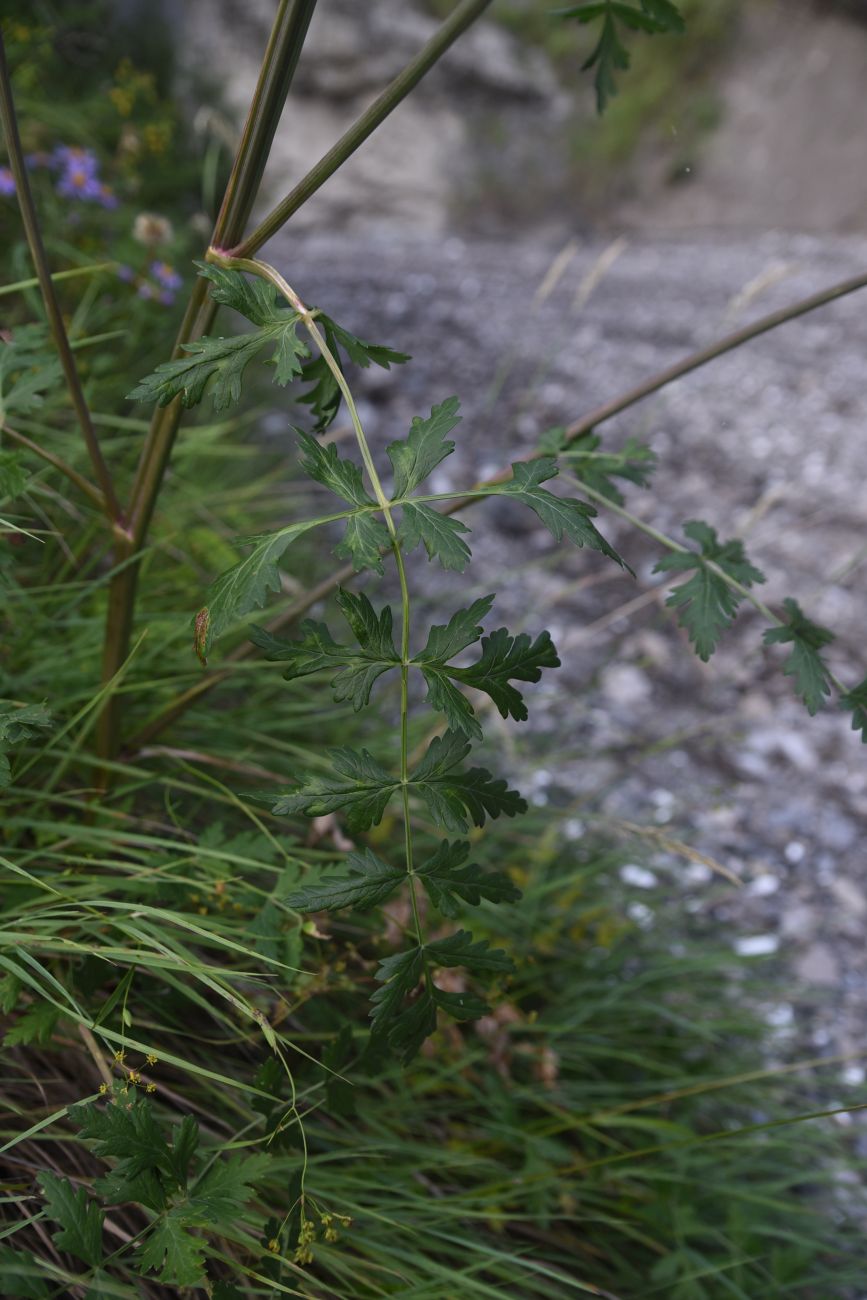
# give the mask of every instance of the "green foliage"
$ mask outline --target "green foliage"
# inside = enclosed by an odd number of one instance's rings
[[[393,365],[404,364],[411,359],[408,355],[381,345],[370,344],[356,337],[323,313],[319,313],[317,323],[323,332],[328,346],[340,365],[341,371],[345,373],[344,354],[356,365],[367,369],[372,363],[387,370]],[[315,419],[315,429],[320,432],[328,429],[335,419],[340,407],[341,395],[336,379],[322,357],[318,357],[306,363],[303,375],[305,382],[311,382],[313,387],[300,396],[300,401],[310,405]]]
[[[235,1155],[207,1159],[199,1149],[199,1126],[189,1114],[167,1133],[148,1099],[127,1101],[125,1089],[119,1089],[107,1106],[92,1104],[73,1107],[70,1113],[83,1138],[91,1143],[95,1155],[115,1161],[110,1171],[94,1183],[95,1190],[110,1204],[137,1203],[155,1214],[135,1258],[142,1275],[154,1271],[161,1283],[182,1287],[199,1285],[203,1281],[208,1242],[201,1234],[234,1234],[258,1182],[272,1164],[269,1154]],[[66,1230],[65,1247],[93,1266],[101,1261],[102,1214],[82,1191],[74,1202],[70,1190],[60,1197],[55,1181],[49,1188],[43,1179],[49,1211]]]
[[[51,348],[47,330],[42,325],[24,325],[17,328],[10,340],[0,342],[0,422],[31,413],[42,405],[45,394],[57,386],[61,371],[59,361]],[[0,478],[0,496],[17,495],[6,488]]]
[[[595,81],[598,112],[603,113],[611,96],[617,93],[616,73],[628,69],[630,62],[629,52],[621,37],[620,28],[651,34],[681,32],[684,26],[682,17],[676,5],[669,0],[640,0],[638,5],[620,0],[593,0],[553,12],[562,19],[574,19],[583,24],[600,23],[598,42],[582,67],[584,71],[596,67]]]
[[[674,590],[665,603],[678,609],[680,622],[687,631],[699,657],[706,662],[715,650],[721,634],[733,620],[743,595],[725,580],[729,578],[746,587],[765,582],[764,576],[747,558],[742,544],[737,538],[721,544],[714,529],[700,521],[690,521],[684,525],[684,534],[700,546],[699,553],[680,551],[666,556],[656,564],[654,572],[678,572],[694,570],[693,576]]]
[[[815,714],[831,691],[829,671],[821,654],[822,649],[834,640],[834,633],[810,621],[803,613],[797,601],[792,598],[786,598],[783,603],[789,619],[784,626],[768,629],[764,635],[765,644],[790,644],[792,648],[783,665],[783,674],[793,677],[796,691],[803,701],[811,715]]]
[[[253,546],[248,556],[216,579],[209,590],[209,603],[198,616],[196,642],[200,657],[204,658],[213,640],[253,608],[264,606],[269,590],[280,590],[281,580],[277,562],[295,539],[310,529],[344,516],[337,515],[321,519],[304,521],[290,525],[276,533],[251,538],[238,544]]]
[[[210,281],[210,293],[216,302],[232,307],[257,327],[253,332],[226,338],[205,337],[184,346],[185,356],[161,364],[128,394],[129,400],[166,405],[177,397],[188,408],[199,404],[212,378],[212,401],[217,412],[239,402],[244,374],[249,363],[266,347],[270,347],[275,382],[284,387],[301,373],[301,359],[309,355],[308,347],[297,338],[298,313],[290,307],[277,305],[277,293],[273,286],[262,280],[251,281],[213,265],[197,262],[199,275]]]
[[[438,967],[461,967],[478,977],[487,978],[492,974],[509,974],[513,969],[512,961],[503,950],[492,950],[486,941],[473,942],[472,934],[462,930],[447,937],[394,954],[381,962],[376,974],[381,986],[372,997],[371,1021],[374,1041],[384,1039],[405,1063],[409,1062],[436,1027],[438,1008],[457,1021],[477,1019],[488,1012],[487,1004],[474,993],[448,991],[438,986],[430,973]]]
[[[454,451],[455,443],[444,436],[455,428],[462,418],[457,413],[460,405],[457,397],[452,397],[432,409],[429,419],[414,418],[407,439],[392,442],[386,450],[394,472],[394,483],[393,494],[395,498],[403,498],[425,481],[436,466]]]
[[[434,854],[416,869],[431,902],[445,917],[455,918],[459,915],[461,902],[477,906],[483,900],[493,903],[516,902],[521,898],[521,892],[504,872],[487,871],[474,864],[466,864],[472,848],[466,841],[451,842],[443,840]]]
[[[465,771],[458,766],[470,753],[471,745],[461,733],[450,730],[431,741],[424,756],[409,778],[409,785],[423,799],[434,822],[450,831],[467,832],[470,823],[483,827],[487,817],[497,819],[501,814],[511,818],[526,810],[527,804],[516,791],[510,790],[504,780],[493,778],[486,768],[474,767]]]
[[[602,441],[600,436],[591,432],[572,439],[562,428],[555,428],[546,432],[540,440],[540,451],[558,455],[567,462],[575,477],[618,505],[625,503],[622,493],[613,480],[617,478],[641,487],[648,486],[656,465],[656,456],[652,449],[630,437],[619,453],[600,451]]]
[[[3,798],[2,1008],[15,1013],[7,1043],[12,1100],[3,1134],[8,1209],[24,1211],[0,1247],[0,1293],[25,1297],[208,1293],[216,1300],[284,1292],[359,1300],[410,1288],[417,1296],[514,1294],[536,1300],[579,1293],[637,1295],[649,1289],[688,1300],[857,1289],[863,1274],[857,1183],[839,1197],[840,1142],[818,1122],[792,1142],[777,1082],[743,1083],[756,1065],[742,1045],[760,1034],[745,1006],[768,995],[737,968],[734,999],[708,934],[673,949],[659,900],[655,938],[627,924],[611,855],[579,854],[557,833],[554,809],[529,814],[516,836],[487,820],[526,810],[518,793],[467,758],[483,722],[461,691],[484,692],[504,716],[526,717],[520,686],[559,662],[547,632],[483,631],[491,596],[426,631],[412,618],[404,561],[411,542],[459,573],[469,559],[465,525],[437,511],[423,478],[452,451],[458,404],[450,398],[388,449],[396,499],[389,506],[359,466],[301,432],[305,472],[350,507],[326,518],[271,529],[277,454],[252,439],[239,446],[244,416],[201,425],[177,446],[172,491],[142,571],[144,636],[121,680],[127,748],[99,799],[90,741],[101,699],[94,685],[109,566],[105,527],[85,501],[69,512],[44,465],[29,505],[45,516],[46,550],[4,594],[4,689],[15,701],[39,698],[46,682],[67,719],[44,759],[32,744],[16,790]],[[198,690],[175,611],[193,603],[202,576],[232,564],[217,515],[252,542],[252,554],[220,579],[196,626],[199,650],[279,589],[284,550],[314,524],[344,523],[340,549],[360,568],[398,568],[399,616],[381,598],[338,594],[350,636],[312,620],[286,641],[258,629],[253,639],[287,670],[285,687],[250,662],[237,662],[217,704],[187,715],[168,746],[147,744],[134,733]],[[269,363],[322,430],[338,412],[341,389],[324,357],[310,358],[302,324],[256,282],[224,269],[213,285],[254,327],[235,348],[188,354],[173,382],[229,402],[250,373],[244,348]],[[335,802],[331,824],[278,835],[227,787],[289,768],[388,804],[375,836],[346,853],[344,808]],[[111,281],[64,303],[77,334],[123,292],[130,328],[111,347],[79,356],[110,464],[124,472],[145,431],[115,401],[126,354],[151,365],[136,310],[146,305]],[[605,455],[593,438],[556,451],[589,489],[616,500],[617,483],[642,482],[648,460],[629,443],[621,457]],[[510,495],[537,510],[555,535],[593,548],[590,507],[544,492],[532,466]],[[343,709],[330,717],[308,675],[325,672],[339,701],[364,708],[381,673],[399,674],[379,728]],[[339,366],[396,363],[404,356],[362,342],[318,312],[315,320]],[[163,210],[129,167],[135,211],[101,212],[114,258],[141,207]],[[66,398],[59,396],[39,430],[77,468],[82,466]],[[106,1104],[68,1106],[94,1079],[93,1053],[114,1066]],[[450,732],[429,744],[431,718],[414,716],[425,689],[441,696]],[[14,497],[27,490],[29,464],[0,452],[0,475]],[[41,736],[45,727],[12,702],[9,744]],[[20,413],[50,388],[28,389],[39,364],[12,373]],[[371,1035],[353,990],[375,987]],[[296,911],[337,911],[325,935]],[[323,747],[341,740],[347,769],[327,767]],[[864,683],[843,697],[863,726]],[[76,41],[47,39],[40,22],[32,43],[59,49]],[[477,824],[471,845],[439,836]],[[59,252],[81,254],[69,222]],[[756,1141],[736,1126],[768,1118]],[[164,318],[151,327],[161,347],[171,335]],[[388,930],[370,910],[390,902]],[[439,1019],[445,1029],[411,1062]],[[112,89],[132,96],[127,73]],[[501,983],[489,1008],[485,984]],[[118,138],[109,152],[126,167]]]
[[[470,549],[461,536],[470,531],[461,521],[452,519],[422,503],[404,504],[400,538],[409,553],[423,542],[429,560],[436,558],[444,569],[459,572],[464,571],[471,557]]]
[[[13,500],[24,493],[30,476],[24,467],[22,454],[15,452],[0,452],[0,499]]]
[[[286,899],[288,905],[301,911],[335,910],[352,907],[362,910],[382,903],[406,881],[406,874],[403,868],[396,868],[385,862],[368,848],[361,853],[349,853],[345,862],[349,875],[344,877],[323,876],[315,884],[294,892]]]
[[[88,1196],[83,1186],[75,1189],[68,1180],[45,1171],[40,1177],[47,1216],[59,1226],[60,1232],[55,1232],[54,1241],[59,1248],[72,1254],[83,1263],[96,1267],[101,1263],[103,1258],[102,1237],[104,1216],[98,1204]]]
[[[44,704],[19,705],[9,700],[0,700],[0,789],[9,785],[12,778],[11,766],[8,754],[9,747],[31,738],[52,726],[52,719]]]
[[[340,589],[336,599],[357,639],[358,648],[334,641],[325,623],[306,620],[301,624],[302,639],[293,641],[278,638],[259,628],[250,628],[251,640],[262,649],[268,660],[286,663],[285,679],[289,680],[341,665],[341,670],[331,680],[336,702],[350,700],[357,711],[368,704],[373,685],[382,674],[399,665],[400,659],[393,640],[391,607],[385,606],[378,616],[367,596]]]
[[[852,729],[861,731],[863,741],[867,744],[867,676],[857,686],[841,697],[841,707],[852,711]]]
[[[205,337],[184,346],[185,356],[161,364],[128,394],[129,400],[166,405],[177,397],[186,408],[200,404],[210,381],[214,410],[221,411],[239,402],[244,375],[250,362],[266,348],[271,349],[269,360],[274,369],[274,382],[283,387],[300,378],[313,383],[313,388],[299,399],[312,405],[318,430],[327,428],[337,414],[340,397],[338,385],[320,357],[301,370],[310,353],[308,345],[298,337],[299,314],[294,308],[279,304],[276,287],[257,277],[251,279],[216,264],[195,262],[200,276],[210,281],[210,295],[218,304],[230,307],[256,327],[252,332],[226,338]],[[372,362],[385,368],[409,360],[406,355],[360,341],[325,316],[321,323],[330,346],[340,345],[355,363],[366,367]]]
[[[493,485],[486,489],[486,493],[511,497],[532,509],[558,542],[565,536],[578,547],[588,546],[614,560],[622,567],[629,568],[590,521],[598,514],[593,507],[576,499],[556,496],[539,485],[559,474],[555,456],[543,456],[527,462],[516,462],[511,465],[513,476],[507,483]]]

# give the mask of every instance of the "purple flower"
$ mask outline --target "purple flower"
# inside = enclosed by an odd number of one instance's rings
[[[11,171],[8,167],[0,167],[0,196],[11,196],[15,194],[16,190],[15,180]]]
[[[56,189],[57,193],[64,197],[99,201],[103,187],[97,179],[83,167],[70,167],[63,174],[57,184]]]
[[[61,166],[68,173],[75,172],[84,174],[92,179],[96,178],[99,166],[98,159],[92,151],[80,147],[58,146],[54,152],[54,164]]]
[[[25,159],[25,163],[28,169],[33,170],[42,167],[50,168],[54,166],[54,161],[52,155],[48,153],[40,151],[26,155]]]
[[[156,261],[151,264],[150,271],[157,283],[172,293],[182,287],[182,278],[170,264],[162,261]]]
[[[112,211],[118,207],[118,198],[108,185],[101,184],[99,187],[99,194],[96,201],[104,208]]]
[[[169,291],[165,290],[159,294],[159,301],[162,305],[171,306],[175,300],[175,294]]]

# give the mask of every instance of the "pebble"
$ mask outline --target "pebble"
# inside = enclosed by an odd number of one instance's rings
[[[742,957],[753,957],[769,955],[776,953],[779,947],[779,937],[774,934],[759,934],[761,935],[743,936],[737,937],[734,941],[733,947],[736,954]]]
[[[813,944],[796,960],[795,969],[798,977],[807,983],[831,987],[838,984],[840,977],[840,966],[831,948],[825,943],[818,942]]]

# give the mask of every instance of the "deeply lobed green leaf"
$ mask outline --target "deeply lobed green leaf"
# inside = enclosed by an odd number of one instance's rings
[[[344,645],[335,641],[325,623],[305,619],[300,626],[302,638],[294,640],[279,639],[261,628],[251,628],[251,640],[261,648],[269,660],[286,663],[285,679],[289,680],[340,665],[341,669],[331,680],[336,702],[350,700],[357,711],[368,704],[372,687],[377,679],[400,662],[393,640],[391,607],[385,606],[378,616],[367,596],[338,589],[337,601],[359,642],[358,647]]]
[[[657,563],[653,572],[686,571],[695,570],[693,577],[673,590],[666,603],[679,610],[679,619],[701,659],[706,662],[717,647],[720,635],[732,622],[742,598],[741,594],[726,581],[726,575],[746,587],[765,582],[764,576],[747,558],[741,540],[735,539],[721,544],[714,529],[700,521],[689,521],[684,526],[685,535],[699,544],[700,552],[677,552],[666,556]]]
[[[820,651],[834,640],[834,635],[831,631],[812,622],[804,615],[797,601],[787,597],[783,602],[788,618],[786,625],[767,630],[764,635],[764,644],[791,644],[791,650],[783,665],[784,674],[793,678],[796,692],[800,696],[811,715],[815,714],[831,691],[830,673]]]
[[[450,397],[438,406],[433,407],[428,418],[415,417],[412,422],[409,435],[406,439],[392,442],[386,449],[394,471],[394,498],[404,498],[424,481],[438,464],[453,452],[455,443],[445,437],[463,418],[457,414],[460,404],[457,397]]]
[[[68,1180],[48,1171],[43,1171],[39,1179],[45,1199],[46,1214],[61,1228],[53,1234],[55,1245],[72,1254],[79,1260],[92,1267],[97,1267],[103,1259],[102,1236],[104,1215],[96,1201],[92,1200],[83,1187],[75,1188]]]
[[[630,569],[590,521],[598,514],[591,505],[576,499],[556,496],[540,485],[558,474],[555,456],[543,456],[524,462],[513,462],[512,467],[512,480],[485,488],[485,494],[511,497],[532,509],[558,542],[566,535],[577,547],[588,546],[613,559],[623,568]]]

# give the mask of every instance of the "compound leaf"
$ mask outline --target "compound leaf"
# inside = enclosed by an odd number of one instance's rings
[[[444,713],[451,729],[481,738],[481,730],[470,703],[455,686],[454,682],[483,691],[491,697],[503,717],[511,716],[517,720],[526,720],[527,711],[520,692],[512,685],[510,679],[537,682],[543,668],[559,666],[559,660],[548,632],[543,632],[534,641],[527,633],[512,637],[506,629],[500,629],[482,639],[482,655],[475,664],[461,668],[448,665],[446,659],[479,638],[481,630],[476,620],[490,609],[492,597],[474,603],[470,610],[460,610],[446,626],[436,626],[431,630],[426,647],[414,660],[420,667],[428,687],[428,701],[432,707]]]
[[[27,1045],[34,1043],[44,1045],[50,1042],[60,1016],[59,1009],[47,1001],[36,1001],[23,1013],[7,1031],[3,1039],[4,1046]]]
[[[301,360],[309,355],[309,348],[296,336],[300,316],[292,307],[278,305],[277,291],[271,284],[257,277],[249,281],[239,272],[197,261],[200,275],[211,282],[211,296],[219,303],[227,305],[242,314],[257,327],[253,332],[226,338],[205,337],[184,346],[184,356],[162,363],[127,395],[130,400],[157,403],[163,407],[177,397],[186,408],[201,402],[209,382],[213,379],[212,398],[215,411],[225,409],[240,399],[244,372],[251,361],[266,347],[272,347],[271,360],[275,368],[275,381],[283,387],[301,373]]]
[[[831,691],[829,671],[820,653],[822,648],[834,641],[834,634],[827,629],[810,621],[803,613],[795,599],[787,598],[783,602],[789,621],[783,626],[766,630],[763,641],[767,644],[782,643],[791,645],[791,650],[783,665],[784,674],[793,677],[796,693],[800,696],[811,715],[815,714]]]
[[[96,1201],[91,1199],[83,1187],[76,1189],[67,1179],[61,1178],[45,1170],[40,1176],[40,1181],[45,1198],[46,1212],[62,1229],[53,1236],[55,1244],[86,1264],[96,1268],[103,1259],[102,1243],[103,1213]]]
[[[765,582],[764,576],[747,558],[742,544],[737,538],[721,544],[714,529],[700,521],[690,521],[683,526],[685,535],[700,545],[700,553],[681,551],[663,557],[655,567],[654,572],[695,570],[693,576],[673,590],[666,603],[679,610],[679,619],[700,658],[706,662],[716,648],[721,634],[732,622],[742,597],[726,580],[725,574],[747,587]]]
[[[353,831],[364,831],[379,822],[391,797],[399,787],[400,782],[390,775],[366,750],[356,751],[346,748],[328,750],[337,777],[310,776],[299,786],[278,794],[265,793],[257,797],[269,806],[276,815],[289,815],[301,813],[307,816],[320,816],[339,811],[345,811],[347,826]]]
[[[470,549],[460,536],[470,531],[465,525],[423,504],[414,502],[404,504],[400,535],[407,551],[411,551],[423,541],[429,559],[437,558],[444,569],[463,572],[471,556]]]
[[[509,481],[485,488],[486,494],[502,495],[514,498],[534,511],[558,542],[565,535],[578,547],[588,546],[613,559],[623,568],[630,568],[590,522],[597,512],[589,504],[576,499],[556,496],[539,485],[559,474],[554,456],[544,456],[525,462],[512,463],[513,478]]]
[[[433,407],[428,418],[417,417],[413,419],[408,437],[391,443],[386,449],[394,471],[394,498],[402,498],[423,482],[437,465],[453,452],[455,443],[445,437],[463,418],[457,414],[460,404],[457,397],[450,397],[438,406]]]
[[[405,871],[387,864],[368,848],[363,851],[348,854],[345,863],[349,874],[344,876],[322,876],[316,882],[290,894],[286,900],[287,906],[302,911],[338,910],[345,907],[353,907],[362,910],[378,905],[393,893],[406,879]]]
[[[416,874],[420,879],[432,903],[445,917],[454,918],[459,915],[461,900],[474,906],[485,900],[493,903],[514,902],[520,900],[521,892],[504,873],[484,871],[475,864],[467,864],[466,860],[470,852],[470,845],[467,841],[451,842],[443,840],[429,859],[416,868]]]
[[[470,744],[459,731],[449,730],[444,735],[433,739],[420,763],[410,777],[410,785],[425,802],[434,821],[453,831],[466,832],[471,821],[478,826],[483,825],[487,817],[496,818],[501,814],[511,817],[526,810],[526,803],[516,791],[509,790],[505,781],[493,778],[485,768],[459,769],[458,765],[470,752]]]

